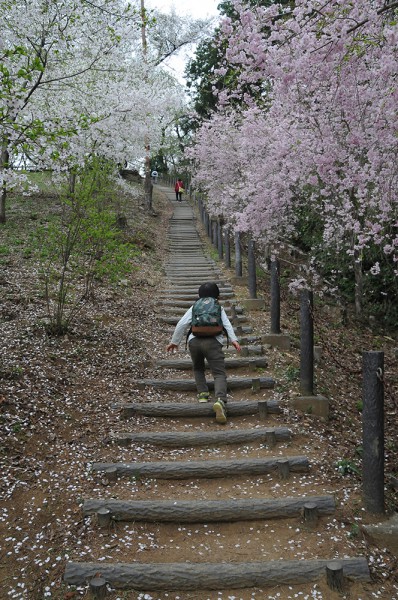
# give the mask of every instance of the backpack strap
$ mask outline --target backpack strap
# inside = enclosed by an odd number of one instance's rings
[[[192,327],[190,327],[188,331],[186,336],[185,349],[186,351],[188,348],[188,341],[189,337],[192,332]]]

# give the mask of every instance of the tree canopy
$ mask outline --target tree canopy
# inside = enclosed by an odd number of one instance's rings
[[[146,139],[150,139],[151,147],[156,151],[163,141],[164,122],[168,122],[182,109],[183,97],[180,84],[161,67],[165,58],[190,41],[200,39],[207,22],[180,18],[171,19],[160,13],[143,16],[137,6],[117,0],[102,0],[94,3],[84,0],[49,2],[45,0],[8,0],[0,4],[0,17],[2,24],[0,44],[0,74],[1,80],[0,103],[1,150],[0,169],[1,186],[0,221],[5,221],[5,201],[7,192],[27,180],[18,168],[22,157],[37,168],[48,168],[54,172],[67,173],[85,164],[86,156],[95,153],[119,163],[142,161]],[[143,61],[142,29],[144,19],[149,35],[148,53]]]
[[[321,249],[325,266],[327,253],[334,255],[334,272],[327,272],[339,285],[341,256],[348,257],[356,282],[356,293],[359,304],[364,274],[371,279],[381,273],[390,278],[398,275],[397,136],[397,115],[398,29],[396,16],[397,4],[378,0],[370,4],[364,0],[347,4],[335,0],[325,3],[315,0],[297,0],[293,12],[281,19],[281,5],[261,6],[238,1],[232,3],[239,17],[225,17],[220,26],[219,43],[224,50],[224,63],[214,72],[221,77],[235,69],[234,88],[225,87],[217,94],[217,110],[199,129],[191,155],[196,167],[196,182],[208,191],[210,212],[221,215],[237,229],[248,232],[276,251],[282,240],[293,239],[302,220],[316,218],[317,246],[311,242],[311,252],[319,258]],[[246,94],[248,86],[258,94]]]
[[[221,29],[217,27],[210,38],[204,40],[199,44],[194,57],[188,64],[185,71],[188,90],[193,102],[193,107],[196,113],[196,118],[191,121],[194,129],[204,120],[210,117],[211,113],[217,110],[218,104],[217,94],[226,88],[229,92],[236,91],[237,76],[240,70],[240,65],[226,62],[226,54],[229,42],[221,37]],[[226,0],[217,5],[221,15],[228,18],[232,24],[239,25],[239,13],[231,0]],[[268,7],[274,4],[276,0],[249,0],[248,6],[259,6]],[[294,4],[293,0],[280,0],[281,16],[291,10]],[[257,93],[248,86],[243,94]],[[244,97],[239,93],[237,105],[241,103]]]

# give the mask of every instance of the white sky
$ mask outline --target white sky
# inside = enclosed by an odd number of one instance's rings
[[[154,8],[158,9],[166,13],[170,12],[173,7],[177,14],[190,16],[193,18],[213,18],[219,15],[217,8],[220,0],[146,0],[145,5],[147,9]],[[188,49],[182,49],[178,55],[173,57],[167,61],[165,65],[176,78],[185,86],[185,80],[183,75],[186,62],[194,54],[195,46]]]

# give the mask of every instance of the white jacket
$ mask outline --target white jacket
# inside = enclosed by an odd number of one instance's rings
[[[193,306],[191,306],[181,318],[178,322],[175,328],[171,341],[172,344],[179,346],[184,335],[186,335],[191,325],[192,321],[192,310]],[[232,342],[237,341],[237,337],[236,336],[232,325],[227,316],[225,311],[223,307],[221,307],[221,316],[223,325],[228,335],[229,340]],[[214,338],[219,341],[220,345],[224,343],[224,337],[222,333]],[[188,342],[195,337],[192,333],[189,335]]]

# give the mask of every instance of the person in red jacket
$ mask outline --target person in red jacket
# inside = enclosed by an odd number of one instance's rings
[[[183,182],[180,177],[175,184],[176,201],[182,201],[182,194],[184,190],[184,186]]]

